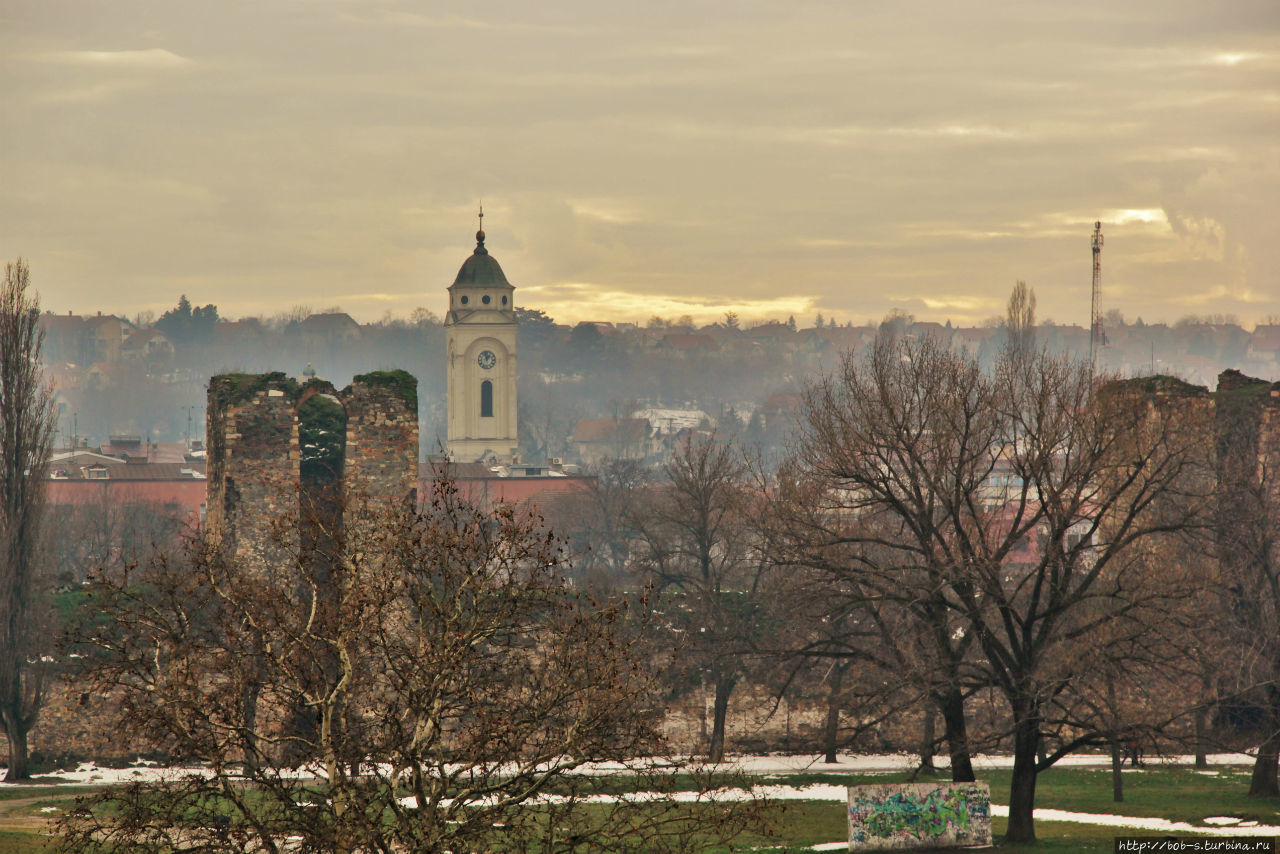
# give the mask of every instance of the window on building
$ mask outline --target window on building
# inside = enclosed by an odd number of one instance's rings
[[[481,383],[481,417],[493,417],[493,385],[491,381],[486,380]]]

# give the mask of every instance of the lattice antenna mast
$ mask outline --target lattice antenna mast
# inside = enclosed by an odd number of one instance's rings
[[[1100,221],[1095,223],[1095,229],[1092,236],[1092,254],[1093,262],[1091,308],[1090,345],[1090,366],[1096,366],[1097,349],[1107,343],[1103,324],[1100,301],[1101,267],[1101,252],[1104,241]]]

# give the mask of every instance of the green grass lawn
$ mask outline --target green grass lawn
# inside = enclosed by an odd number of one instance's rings
[[[1124,774],[1124,802],[1113,802],[1110,770],[1055,768],[1041,774],[1037,789],[1037,806],[1077,812],[1164,818],[1200,826],[1208,816],[1230,816],[1280,826],[1280,802],[1248,799],[1249,770],[1245,768],[1215,768],[1215,774],[1198,773],[1188,768],[1157,766]],[[775,851],[801,851],[814,844],[836,842],[847,838],[846,812],[843,802],[793,801],[778,801],[768,832],[749,835],[735,842],[736,851],[746,846]],[[1077,823],[1037,821],[1038,843],[1027,846],[999,846],[1000,850],[1012,852],[1111,852],[1115,835],[1158,835],[1154,832]],[[5,802],[20,798],[29,800],[9,811],[12,818],[57,815],[39,812],[45,806],[69,809],[74,795],[98,789],[84,786],[42,786],[17,789],[0,788],[0,817],[5,812]],[[876,774],[842,775],[808,773],[789,775],[767,775],[753,779],[763,785],[805,786],[811,784],[847,785],[909,781],[907,774]],[[0,852],[34,852],[44,850],[40,833],[21,827],[6,828],[0,818]],[[980,774],[980,779],[991,786],[993,803],[1007,804],[1010,772],[1003,770]],[[597,780],[599,790],[618,792],[628,790],[625,776]],[[993,834],[998,843],[1005,829],[1005,819],[993,819]],[[692,788],[692,779],[679,779],[675,788]]]
[[[35,832],[0,830],[0,850],[6,854],[37,854],[37,852],[45,852],[49,846],[49,838],[43,834]]]
[[[1043,773],[1038,780],[1036,806],[1085,813],[1164,818],[1201,826],[1205,817],[1230,816],[1269,825],[1280,825],[1280,802],[1247,798],[1250,770],[1242,767],[1214,768],[1215,774],[1198,773],[1186,767],[1156,767],[1124,772],[1124,802],[1113,801],[1111,771],[1101,769],[1053,768]],[[1112,852],[1115,836],[1153,836],[1158,832],[1077,823],[1036,821],[1038,842],[1033,845],[998,845],[1001,850],[1013,852]],[[845,810],[842,803],[788,802],[783,805],[776,845],[799,846],[846,839]],[[888,774],[835,775],[814,773],[765,777],[763,783],[801,786],[815,784],[853,785],[910,781],[906,773]],[[1008,805],[1010,772],[1001,770],[978,775],[991,786],[993,803]],[[993,818],[993,837],[998,843],[1005,830],[1006,819]],[[945,780],[945,775],[930,779]]]

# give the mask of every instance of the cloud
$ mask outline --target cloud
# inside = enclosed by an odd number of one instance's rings
[[[635,205],[618,199],[607,198],[603,199],[594,198],[568,199],[568,205],[574,215],[613,224],[627,224],[640,221],[642,218]]]
[[[1235,66],[1241,63],[1255,61],[1264,55],[1260,53],[1247,51],[1243,52],[1226,52],[1213,55],[1209,60],[1212,64],[1228,66],[1228,67]]]
[[[939,296],[921,296],[916,298],[929,309],[935,311],[944,311],[951,310],[969,313],[994,311],[1001,307],[998,301],[971,295],[943,295]]]
[[[1175,213],[1170,222],[1172,229],[1181,239],[1190,257],[1199,260],[1224,261],[1226,237],[1223,225],[1211,217],[1199,217]]]
[[[495,28],[492,23],[484,20],[453,15],[441,17],[401,11],[387,11],[383,17],[383,22],[399,26],[409,26],[435,29],[458,30],[486,30]]]
[[[1247,288],[1237,289],[1221,284],[1205,291],[1174,297],[1174,301],[1180,304],[1190,306],[1202,306],[1207,305],[1220,306],[1225,302],[1232,302],[1250,305],[1268,303],[1273,299],[1271,295],[1260,294]]]
[[[37,103],[86,103],[106,100],[125,93],[142,89],[144,84],[136,80],[112,80],[102,81],[85,86],[46,92],[34,96],[33,101]]]
[[[162,48],[152,48],[139,50],[101,51],[56,51],[35,55],[36,60],[50,63],[75,66],[128,70],[160,70],[185,68],[194,64],[192,60]]]

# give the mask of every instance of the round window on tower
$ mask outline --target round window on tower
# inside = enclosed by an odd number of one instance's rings
[[[466,295],[462,295],[460,299],[461,304],[464,305],[468,304],[469,300],[469,299]]]
[[[491,297],[488,295],[484,295],[482,298],[482,302],[486,305],[488,305],[491,301]]]

